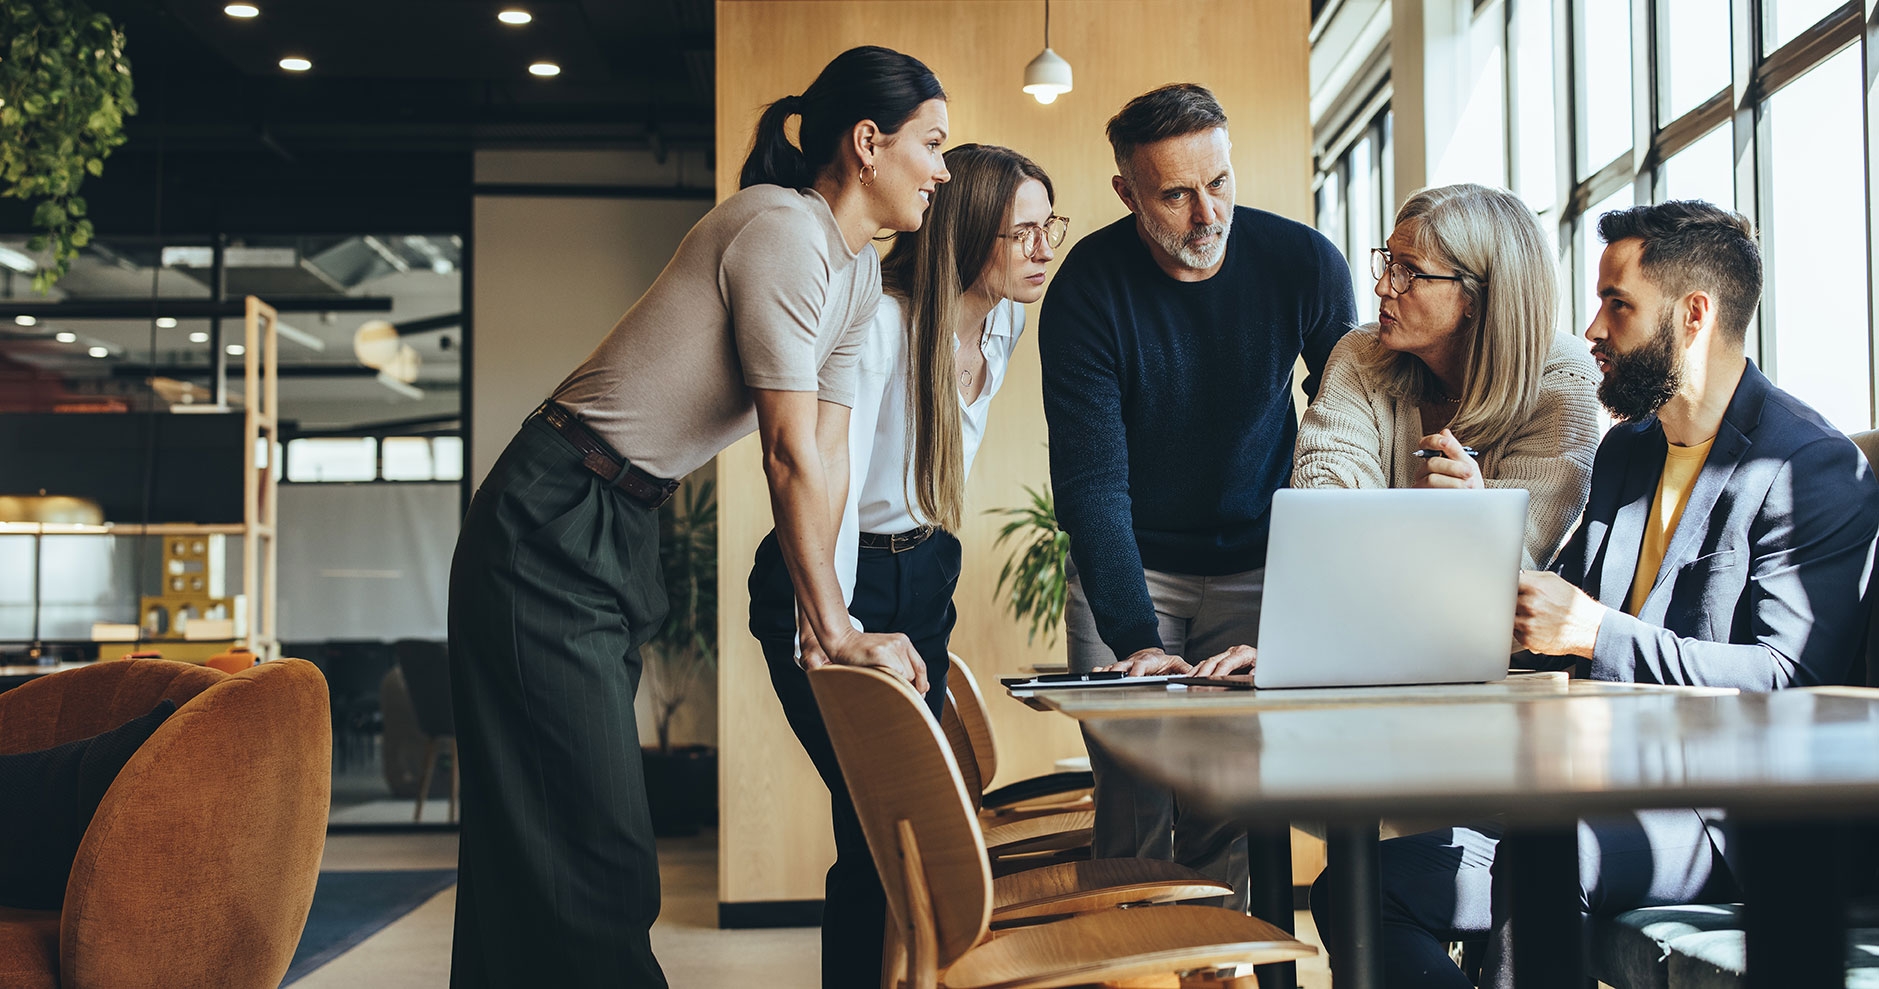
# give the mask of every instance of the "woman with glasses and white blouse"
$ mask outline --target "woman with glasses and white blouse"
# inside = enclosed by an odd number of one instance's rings
[[[849,426],[850,491],[835,550],[836,568],[858,629],[906,634],[926,665],[928,705],[937,719],[944,705],[950,634],[957,616],[951,600],[961,569],[961,546],[953,534],[963,520],[966,477],[985,432],[991,404],[1024,327],[1024,306],[1042,298],[1047,267],[1067,233],[1067,219],[1053,214],[1054,191],[1045,172],[1024,156],[1003,147],[964,144],[945,153],[951,180],[936,190],[926,222],[917,232],[901,233],[882,265],[883,294],[860,355],[859,384]],[[750,630],[761,642],[783,712],[831,791],[837,861],[828,873],[823,921],[823,987],[879,986],[886,905],[882,888],[803,669],[820,664],[820,646],[798,615],[789,577],[773,533],[759,546],[750,579]]]
[[[1301,421],[1291,485],[1298,488],[1525,488],[1531,494],[1523,566],[1544,568],[1559,549],[1586,502],[1600,429],[1596,391],[1600,375],[1582,340],[1555,331],[1559,297],[1554,254],[1535,214],[1511,193],[1471,183],[1417,191],[1400,209],[1388,246],[1371,252],[1380,321],[1345,335],[1329,358],[1318,394]]]

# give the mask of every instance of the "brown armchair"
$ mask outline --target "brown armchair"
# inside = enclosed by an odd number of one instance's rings
[[[102,733],[171,698],[178,707],[126,764],[105,795],[79,847],[61,910],[37,911],[0,908],[0,985],[15,989],[66,989],[213,986],[241,989],[277,988],[288,967],[308,915],[323,849],[330,798],[332,746],[327,691],[319,670],[303,660],[281,660],[232,674],[184,663],[136,660],[109,662],[41,678],[0,695],[0,754],[33,751]]]

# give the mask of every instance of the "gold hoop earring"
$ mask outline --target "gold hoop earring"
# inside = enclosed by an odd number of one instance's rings
[[[859,175],[860,184],[865,187],[873,185],[878,173],[876,167],[871,163],[864,165],[861,169]]]

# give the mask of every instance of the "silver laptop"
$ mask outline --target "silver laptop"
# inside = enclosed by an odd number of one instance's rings
[[[1274,494],[1254,680],[1257,688],[1484,682],[1506,677],[1528,502],[1526,490],[1284,490]]]

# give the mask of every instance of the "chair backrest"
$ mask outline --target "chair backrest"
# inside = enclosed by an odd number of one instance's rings
[[[948,686],[940,722],[941,729],[960,771],[964,788],[975,808],[982,806],[983,783],[980,776],[972,741],[960,715],[957,699],[952,687]]]
[[[428,640],[401,640],[394,644],[394,653],[421,732],[429,736],[454,736],[454,713],[448,649],[444,643]]]
[[[172,699],[179,708],[203,691],[223,680],[228,674],[198,665],[162,660],[102,661],[82,668],[40,677],[0,695],[0,754],[35,751],[101,734],[149,712],[161,699]]]
[[[981,788],[989,788],[996,775],[998,760],[996,744],[992,734],[986,702],[972,671],[957,654],[949,653],[949,690],[957,700],[961,723],[969,739],[978,769],[978,774]]]
[[[936,963],[941,971],[978,942],[988,930],[992,904],[992,879],[981,831],[952,752],[923,700],[904,682],[871,668],[829,665],[810,672],[809,678],[894,917],[905,932],[922,906],[911,902],[902,867],[901,822],[909,823],[919,850],[936,936]]]
[[[378,687],[385,673],[395,662],[392,644],[377,640],[329,640],[325,645],[326,662],[323,668],[328,681],[332,697],[342,702],[364,703],[371,707],[376,705]]]
[[[1876,551],[1874,571],[1867,590],[1867,625],[1861,657],[1864,661],[1864,670],[1853,670],[1850,679],[1862,682],[1869,686],[1879,686],[1879,552]],[[1851,439],[1862,452],[1875,471],[1879,473],[1879,429],[1852,434]]]
[[[203,670],[216,680],[179,707],[138,750],[108,789],[80,845],[68,883],[61,924],[61,978],[67,986],[102,985],[132,989],[187,985],[253,989],[277,988],[288,967],[308,916],[323,850],[330,799],[332,747],[327,685],[313,664],[293,659],[265,663],[233,675]]]

